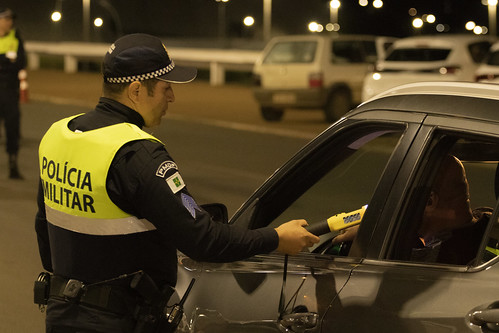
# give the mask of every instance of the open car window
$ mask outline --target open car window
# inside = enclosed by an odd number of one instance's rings
[[[362,126],[352,126],[317,146],[310,153],[297,162],[293,162],[285,177],[280,177],[278,182],[259,199],[250,224],[252,228],[268,225],[276,226],[293,219],[306,219],[311,226],[339,213],[353,211],[370,204],[371,200],[381,178],[385,174],[390,172],[385,171],[391,158],[406,130],[406,126],[402,124],[366,124]],[[331,233],[324,237],[332,237]],[[393,171],[390,176],[394,178]]]
[[[499,224],[493,220],[499,189],[498,171],[499,151],[499,139],[448,132],[437,132],[433,138],[427,155],[420,166],[410,195],[406,201],[392,254],[393,259],[407,261],[455,265],[476,266],[498,255]]]

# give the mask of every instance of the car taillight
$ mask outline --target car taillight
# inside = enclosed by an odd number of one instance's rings
[[[323,85],[323,74],[321,73],[311,73],[309,76],[309,87],[313,88],[322,87]]]
[[[439,73],[444,75],[447,74],[453,74],[457,73],[460,69],[460,67],[458,66],[442,66],[444,67],[440,67],[438,71]]]
[[[493,74],[482,74],[484,75],[479,75],[475,76],[475,81],[477,82],[485,80],[493,80],[499,77],[499,75]]]

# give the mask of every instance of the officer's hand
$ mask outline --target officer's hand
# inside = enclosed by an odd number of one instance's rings
[[[307,231],[304,227],[309,224],[304,220],[293,220],[278,226],[280,227],[275,228],[278,234],[279,238],[279,244],[277,250],[282,253],[289,254],[293,255],[298,253],[306,247],[310,247],[319,242],[320,238],[316,236]]]

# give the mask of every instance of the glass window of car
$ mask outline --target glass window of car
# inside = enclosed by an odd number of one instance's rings
[[[365,55],[365,61],[371,63],[375,63],[378,58],[378,56],[376,48],[376,43],[373,41],[363,41],[362,43]],[[385,47],[385,51],[390,46],[382,45]]]
[[[469,52],[472,58],[475,63],[479,63],[483,61],[487,54],[491,45],[490,43],[485,41],[486,42],[479,42],[470,44],[468,47]]]
[[[275,64],[298,63],[308,63],[313,62],[315,57],[317,45],[317,41],[291,41],[287,42],[280,42],[275,44],[271,49],[266,56],[263,61],[264,64]]]
[[[487,231],[496,202],[497,190],[495,185],[498,181],[499,140],[451,133],[440,133],[435,136],[428,156],[418,172],[417,179],[408,200],[397,234],[392,258],[398,260],[457,265],[475,265],[491,258],[498,250],[497,237],[487,241]],[[494,235],[499,233],[498,223],[492,223],[493,230],[497,230]],[[480,250],[486,242],[490,246],[486,252]]]
[[[495,52],[491,52],[487,57],[486,63],[489,65],[498,66],[499,66],[499,51],[493,51]]]
[[[334,40],[332,44],[332,63],[357,63],[365,61],[365,57],[364,50],[362,46],[362,42],[358,41],[352,41],[344,40],[346,41],[338,40]]]
[[[446,60],[452,49],[444,48],[422,48],[401,48],[393,49],[392,51],[386,58],[387,61],[415,61],[422,62],[437,61],[441,61]]]
[[[304,218],[311,224],[324,220],[338,213],[356,210],[369,203],[393,153],[403,135],[405,127],[399,126],[378,125],[355,128],[344,133],[332,141],[324,143],[299,163],[283,178],[282,182],[275,185],[270,193],[266,193],[258,202],[258,208],[253,217],[253,226],[261,226],[266,225],[277,226],[291,219]]]

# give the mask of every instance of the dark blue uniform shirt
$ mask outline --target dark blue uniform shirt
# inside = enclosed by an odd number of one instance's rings
[[[154,224],[157,230],[125,235],[99,236],[77,233],[54,226],[46,222],[42,188],[39,189],[38,201],[39,210],[36,217],[36,228],[43,268],[63,277],[76,279],[89,283],[105,280],[127,273],[144,270],[160,285],[166,284],[174,286],[176,282],[177,268],[177,249],[196,260],[203,261],[222,262],[239,260],[256,254],[271,252],[278,247],[278,237],[274,228],[264,228],[251,230],[212,221],[208,213],[198,207],[185,186],[175,194],[165,180],[177,171],[176,164],[168,164],[168,168],[158,171],[165,162],[175,163],[162,144],[145,140],[130,142],[122,147],[114,158],[107,176],[107,191],[112,201],[125,212],[147,220]],[[144,124],[143,118],[135,111],[111,99],[101,98],[95,109],[71,121],[69,125],[71,130],[87,131],[117,123],[128,122],[142,128]]]

